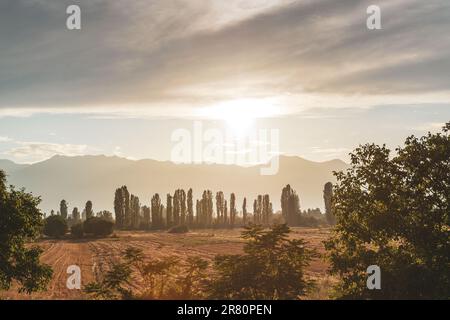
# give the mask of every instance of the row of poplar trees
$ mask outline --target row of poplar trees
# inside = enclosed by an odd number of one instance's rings
[[[177,189],[173,195],[167,194],[165,208],[158,193],[151,198],[151,207],[141,206],[139,198],[129,192],[125,185],[115,190],[114,207],[116,219],[116,226],[121,229],[161,229],[168,228],[179,225],[186,225],[190,227],[233,227],[236,223],[236,218],[238,211],[236,208],[236,197],[234,193],[231,194],[229,204],[222,191],[217,192],[215,196],[215,215],[214,212],[214,202],[212,190],[205,190],[202,194],[201,199],[197,199],[195,203],[195,214],[194,209],[193,191],[190,188],[187,193],[182,189]],[[253,204],[253,223],[262,224],[269,224],[273,211],[269,195],[258,195]],[[242,206],[242,222],[244,225],[250,222],[247,210],[247,199],[244,198]]]

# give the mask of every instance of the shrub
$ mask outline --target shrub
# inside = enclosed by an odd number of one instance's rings
[[[179,234],[184,233],[188,233],[189,231],[188,227],[185,225],[178,225],[173,227],[168,230],[169,233],[177,233]]]
[[[112,221],[97,217],[91,217],[85,221],[83,225],[84,231],[84,233],[89,234],[91,234],[95,236],[107,236],[113,233],[113,230],[114,224]]]
[[[298,224],[299,226],[310,227],[317,227],[320,225],[320,221],[314,217],[310,216],[300,216],[298,219]]]
[[[83,223],[77,223],[71,227],[71,233],[73,237],[78,238],[82,238],[84,235],[84,230]]]
[[[43,231],[44,235],[51,237],[59,238],[63,236],[67,233],[68,229],[68,226],[66,220],[62,217],[58,215],[53,215],[45,219],[45,222]]]
[[[214,262],[215,273],[209,285],[210,298],[217,299],[261,299],[266,300],[289,299],[297,299],[305,294],[314,287],[314,282],[305,278],[303,269],[308,266],[312,258],[317,257],[317,253],[313,250],[306,247],[306,242],[300,239],[288,240],[289,229],[286,224],[273,226],[270,230],[266,231],[260,226],[249,226],[243,233],[242,237],[248,241],[244,247],[245,254],[233,255],[219,255],[215,257]]]

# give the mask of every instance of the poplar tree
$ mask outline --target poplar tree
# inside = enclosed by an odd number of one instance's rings
[[[236,201],[234,193],[231,193],[230,198],[230,226],[232,226],[233,227],[235,222],[236,210],[235,201]]]
[[[246,225],[247,215],[247,210],[246,205],[247,207],[247,200],[245,196],[244,198],[242,207],[243,217],[243,224]]]
[[[166,221],[167,227],[169,227],[173,226],[174,222],[173,217],[173,208],[172,203],[173,197],[169,194],[167,194],[166,203]]]
[[[67,220],[68,216],[68,202],[67,204],[66,200],[61,200],[60,205],[60,209],[61,217],[66,220]]]
[[[298,218],[300,213],[300,207],[299,198],[296,192],[291,188],[289,184],[283,188],[281,198],[282,215],[285,221],[289,225],[294,225],[298,222]]]
[[[93,217],[93,206],[91,201],[89,199],[86,203],[85,208],[86,215],[86,219],[88,219],[92,217]]]
[[[335,218],[332,212],[332,204],[333,190],[333,186],[331,182],[327,182],[324,186],[323,196],[324,200],[325,208],[325,216],[328,223],[332,225],[335,224]]]
[[[193,204],[193,192],[191,187],[188,191],[187,198],[187,213],[188,219],[187,224],[190,226],[192,226],[194,221]]]

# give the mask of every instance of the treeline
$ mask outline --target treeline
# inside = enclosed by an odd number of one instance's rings
[[[63,199],[60,203],[60,210],[55,214],[55,210],[51,210],[50,215],[44,214],[44,218],[48,218],[52,216],[59,216],[66,221],[69,226],[75,225],[94,217],[99,218],[110,221],[114,221],[113,215],[110,211],[104,210],[99,211],[96,213],[94,213],[92,200],[87,201],[84,208],[80,213],[78,207],[74,207],[71,214],[69,214],[69,203]]]
[[[115,190],[114,205],[116,228],[126,230],[160,230],[182,225],[191,228],[232,228],[236,226],[244,226],[250,223],[267,226],[276,221],[272,203],[268,194],[259,195],[254,199],[252,211],[247,211],[247,198],[244,198],[239,212],[235,193],[231,193],[228,200],[223,191],[219,191],[214,194],[211,190],[204,190],[200,198],[194,200],[192,187],[187,191],[180,189],[175,190],[173,194],[166,194],[165,205],[161,196],[157,193],[151,196],[151,206],[141,205],[139,197],[129,192],[127,186],[123,186]],[[320,224],[323,216],[319,208],[301,211],[299,196],[288,184],[282,191],[281,200],[281,217],[276,222],[286,223],[290,226],[316,226]],[[325,216],[328,223],[332,224],[334,220],[331,211],[332,183],[327,183],[324,187],[324,197],[326,212]]]
[[[235,193],[231,193],[229,199],[225,199],[225,194],[221,191],[217,192],[214,197],[212,190],[204,190],[200,199],[193,199],[193,190],[189,189],[187,192],[183,189],[177,189],[173,194],[167,194],[164,206],[161,196],[157,193],[152,196],[150,207],[141,204],[139,198],[129,192],[127,186],[122,186],[115,191],[114,204],[116,227],[120,229],[167,229],[175,226],[184,225],[192,228],[229,227],[233,227],[237,225],[245,225],[251,222],[259,224],[269,224],[270,219],[273,215],[272,204],[268,195],[259,195],[254,202],[254,213],[252,217],[247,213],[247,200],[245,197],[242,204],[243,216],[238,219],[238,212]]]

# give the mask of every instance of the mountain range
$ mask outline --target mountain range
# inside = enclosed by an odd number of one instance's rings
[[[259,194],[269,194],[275,210],[280,208],[281,189],[288,183],[299,193],[301,209],[314,208],[323,208],[323,186],[327,181],[335,182],[332,172],[345,169],[348,165],[339,159],[323,162],[315,162],[294,156],[280,156],[278,174],[266,176],[260,174],[260,166],[243,167],[234,165],[214,164],[175,164],[169,161],[143,160],[131,160],[115,156],[81,156],[71,157],[58,155],[44,161],[32,164],[18,164],[8,160],[0,160],[0,168],[8,174],[8,183],[25,189],[42,198],[40,208],[47,213],[52,209],[58,212],[60,200],[65,199],[69,204],[69,210],[74,207],[83,208],[87,200],[92,200],[95,211],[108,210],[112,211],[115,189],[123,185],[127,185],[129,192],[139,196],[142,205],[149,205],[151,197],[154,193],[159,193],[165,205],[166,194],[180,188],[186,189],[193,188],[195,199],[199,198],[204,189],[211,189],[213,193],[222,190],[228,199],[231,192],[235,192],[238,212],[240,211],[243,198],[247,196],[247,209],[251,212],[254,198]]]

